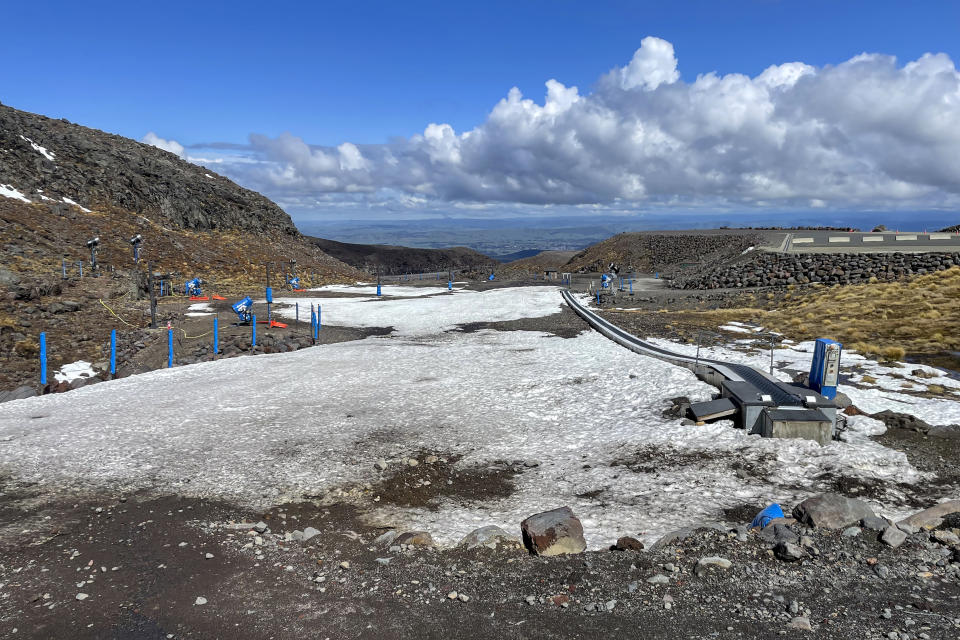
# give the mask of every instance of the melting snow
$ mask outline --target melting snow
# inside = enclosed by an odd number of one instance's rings
[[[191,317],[200,317],[213,315],[213,309],[208,302],[191,304],[187,309],[186,316]]]
[[[220,498],[260,506],[381,478],[372,465],[380,456],[392,461],[425,450],[463,454],[457,469],[484,468],[498,460],[538,462],[515,477],[516,491],[506,498],[464,503],[444,499],[437,512],[366,502],[373,519],[395,526],[429,530],[441,544],[452,544],[473,528],[492,523],[516,532],[520,519],[543,510],[569,504],[582,519],[590,548],[602,548],[626,533],[652,540],[669,529],[701,520],[721,519],[724,508],[775,501],[790,504],[817,491],[812,479],[825,475],[915,482],[920,476],[902,453],[881,446],[866,437],[884,430],[879,422],[859,415],[853,419],[846,440],[821,447],[812,441],[763,439],[733,428],[727,421],[694,428],[660,415],[668,398],[684,394],[694,400],[708,399],[714,390],[685,369],[633,353],[589,330],[570,340],[530,331],[444,332],[459,323],[551,315],[560,309],[560,297],[555,288],[512,288],[410,299],[321,298],[325,319],[352,326],[395,326],[396,334],[286,353],[227,359],[144,374],[84,388],[0,405],[0,436],[6,470],[25,480],[68,490],[80,486],[138,488]],[[811,354],[805,343],[777,353],[778,361],[807,366]],[[763,366],[763,357],[728,349],[706,350]],[[201,389],[205,403],[185,403],[169,399],[194,396]],[[879,511],[895,517],[901,512],[880,506]],[[662,341],[677,350],[696,348]],[[752,471],[738,478],[736,468]],[[28,420],[40,411],[47,417]]]
[[[66,197],[62,197],[62,202],[70,205],[75,206],[82,210],[82,211],[90,214],[91,210],[86,208],[74,201]]]
[[[54,379],[58,382],[71,382],[80,378],[87,378],[95,375],[90,362],[80,360],[73,363],[63,365],[58,372],[54,373]]]
[[[25,136],[21,135],[20,137],[31,145],[33,149],[39,153],[49,161],[54,161],[55,157],[55,154],[46,150],[46,149]]]
[[[4,184],[0,184],[0,196],[19,200],[25,202],[29,203],[32,202],[11,185]]]

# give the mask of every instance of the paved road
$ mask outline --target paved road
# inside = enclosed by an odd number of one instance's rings
[[[888,232],[878,233],[856,232],[797,231],[788,233],[779,250],[795,253],[828,252],[888,252],[896,251],[913,253],[947,251],[960,251],[960,234],[952,233],[922,232]]]

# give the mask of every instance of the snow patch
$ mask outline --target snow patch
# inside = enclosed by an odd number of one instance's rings
[[[55,154],[52,152],[50,152],[45,148],[36,143],[30,139],[22,135],[20,135],[21,138],[29,143],[33,149],[39,153],[44,157],[51,162],[55,160]]]
[[[86,361],[80,360],[72,363],[63,365],[58,372],[54,373],[54,379],[58,382],[65,382],[69,383],[77,379],[93,377],[95,373],[90,363]]]
[[[66,197],[62,197],[62,202],[76,207],[80,209],[85,213],[89,213],[92,211],[84,207],[78,203]]]
[[[0,196],[19,200],[24,202],[31,203],[31,201],[11,185],[4,184],[0,184]]]

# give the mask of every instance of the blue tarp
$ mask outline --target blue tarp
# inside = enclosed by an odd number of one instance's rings
[[[751,524],[751,528],[763,528],[767,526],[771,520],[778,518],[783,518],[784,514],[779,504],[773,503],[765,508],[760,512],[756,516]]]

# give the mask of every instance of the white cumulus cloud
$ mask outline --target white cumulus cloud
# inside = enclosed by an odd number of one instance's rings
[[[185,150],[183,146],[175,140],[167,140],[160,137],[152,131],[146,134],[140,141],[144,143],[178,155],[182,158],[186,158],[185,154]]]
[[[550,78],[542,104],[513,88],[490,111],[485,120],[469,131],[457,132],[447,123],[429,123],[420,134],[374,146],[345,142],[337,147],[317,147],[290,133],[274,138],[251,134],[249,151],[256,161],[224,166],[229,175],[278,199],[356,200],[449,203],[508,203],[520,205],[601,205],[626,210],[649,206],[912,208],[960,205],[960,76],[953,61],[945,54],[927,54],[903,65],[890,55],[866,54],[819,68],[797,61],[771,65],[758,75],[701,73],[691,81],[682,80],[672,43],[648,36],[626,64],[600,76],[590,93]],[[143,141],[180,154],[183,146],[150,134]]]

